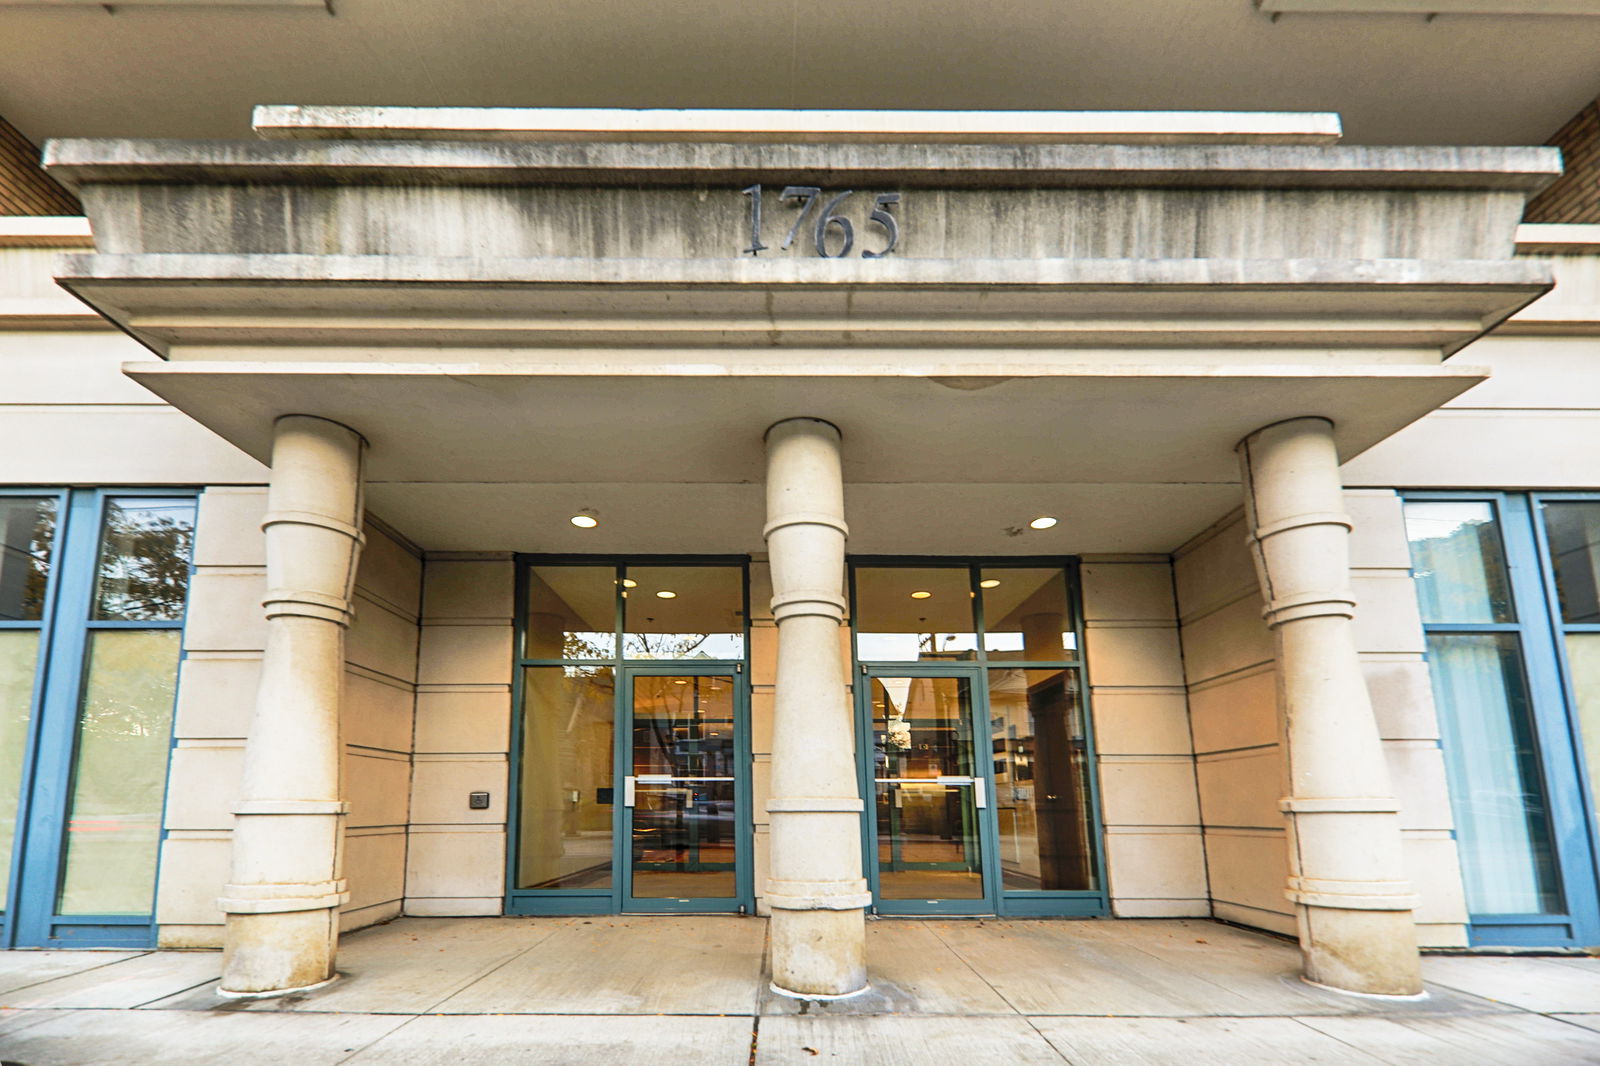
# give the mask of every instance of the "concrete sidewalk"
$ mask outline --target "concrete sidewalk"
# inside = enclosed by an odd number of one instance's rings
[[[548,919],[404,919],[345,937],[339,981],[314,993],[264,1001],[226,1001],[215,994],[219,953],[0,952],[0,1059],[32,1066],[227,1064],[233,1066],[556,1064],[735,1066],[833,1062],[851,1066],[1093,1064],[1411,1066],[1554,1066],[1600,1063],[1600,959],[1430,956],[1424,963],[1430,994],[1421,1001],[1393,1003],[1331,993],[1300,982],[1292,944],[1207,921],[1109,921],[885,920],[868,923],[873,990],[853,1001],[808,1009],[766,991],[764,920],[732,917],[597,917]]]

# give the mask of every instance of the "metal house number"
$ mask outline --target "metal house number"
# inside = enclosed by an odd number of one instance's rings
[[[817,255],[824,258],[842,258],[849,255],[855,244],[855,228],[851,220],[838,213],[840,206],[855,190],[846,190],[830,197],[816,215],[809,234]],[[885,257],[895,250],[899,237],[898,221],[888,208],[901,202],[899,192],[875,195],[867,224],[881,227],[886,239],[884,246],[876,251],[863,248],[860,257],[871,259]],[[824,192],[819,187],[785,186],[779,196],[779,202],[799,204],[799,213],[780,246],[785,251],[792,246]],[[742,250],[746,254],[757,255],[768,248],[761,240],[762,216],[762,185],[755,184],[740,191],[750,198],[750,245]]]

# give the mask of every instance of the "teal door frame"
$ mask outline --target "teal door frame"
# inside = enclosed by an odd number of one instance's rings
[[[855,703],[859,785],[864,801],[862,835],[864,872],[874,899],[872,912],[887,915],[982,915],[1000,913],[1001,886],[992,752],[989,740],[989,714],[985,668],[980,662],[963,663],[862,663],[856,668]],[[970,696],[968,713],[973,749],[972,775],[979,783],[974,788],[973,808],[983,889],[982,899],[886,899],[881,896],[878,832],[875,743],[872,728],[871,679],[884,678],[954,678],[967,680]]]
[[[753,831],[751,775],[753,770],[747,677],[740,661],[677,660],[624,663],[620,668],[617,686],[618,698],[614,779],[613,829],[616,909],[623,913],[750,913],[753,909]],[[734,788],[735,892],[731,897],[639,898],[633,895],[633,811],[629,783],[633,770],[634,696],[635,680],[648,676],[687,677],[726,677],[732,682],[734,723]]]
[[[197,489],[121,488],[53,490],[7,489],[1,495],[56,499],[58,511],[43,619],[37,623],[4,623],[5,628],[35,628],[41,635],[22,770],[12,855],[0,857],[10,863],[10,888],[0,920],[0,947],[148,949],[156,945],[155,903],[159,893],[159,850],[166,839],[165,812],[170,761],[162,766],[163,794],[157,836],[157,873],[148,914],[59,914],[58,899],[65,874],[81,707],[87,682],[89,642],[94,631],[116,629],[184,629],[185,621],[97,621],[90,618],[103,520],[110,499],[171,498],[199,499]]]

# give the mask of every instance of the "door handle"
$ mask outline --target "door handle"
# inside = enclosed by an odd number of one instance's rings
[[[636,778],[633,776],[625,776],[624,781],[624,790],[623,805],[628,808],[634,807],[635,803]]]
[[[975,805],[978,810],[986,809],[988,805],[986,783],[984,779],[975,777],[972,781],[974,792]]]

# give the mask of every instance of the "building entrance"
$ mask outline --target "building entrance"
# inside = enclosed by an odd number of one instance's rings
[[[748,755],[742,689],[735,674],[706,669],[690,670],[680,667],[625,670],[624,778],[620,836],[628,848],[623,880],[625,911],[731,911],[747,904],[749,871]]]
[[[981,562],[938,560],[856,560],[851,572],[859,769],[864,799],[864,864],[878,914],[939,914],[1085,915],[1106,913],[1092,735],[1082,675],[1075,569],[1069,561],[1012,559]]]

